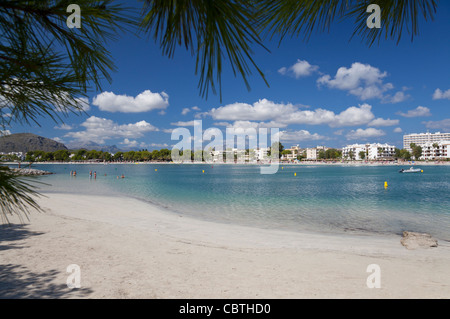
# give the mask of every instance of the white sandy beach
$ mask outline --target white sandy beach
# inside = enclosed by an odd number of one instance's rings
[[[39,200],[46,213],[32,213],[26,225],[15,224],[8,228],[0,228],[0,298],[255,298],[450,298],[450,243],[439,241],[439,248],[408,250],[400,244],[400,236],[382,237],[349,235],[337,236],[276,231],[207,222],[180,216],[131,198],[60,194],[50,194]],[[65,269],[72,264],[80,265],[81,272],[81,289],[69,289],[66,284],[68,274]],[[366,282],[369,275],[366,268],[372,264],[380,265],[381,272],[381,288],[368,288]]]

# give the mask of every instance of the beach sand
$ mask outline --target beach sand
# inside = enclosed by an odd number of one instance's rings
[[[132,198],[61,194],[51,194],[38,200],[46,213],[31,213],[29,222],[0,228],[0,298],[234,298],[264,299],[271,298],[450,298],[450,243],[440,241],[437,248],[408,250],[400,244],[400,236],[325,235],[268,230],[202,221],[173,213]],[[71,289],[67,287],[67,267],[73,264],[80,266],[80,288]],[[379,265],[381,288],[368,288],[366,279],[372,274],[366,271],[370,264]]]

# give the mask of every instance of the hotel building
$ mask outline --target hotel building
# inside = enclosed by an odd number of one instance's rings
[[[445,159],[450,158],[450,141],[442,141],[438,142],[433,142],[435,143],[428,142],[419,146],[423,147],[422,148],[422,154],[421,159],[428,160],[441,159]]]
[[[365,153],[365,159],[370,160],[374,160],[387,158],[391,158],[395,156],[395,146],[387,144],[374,143],[376,144],[357,144],[349,145],[343,148],[342,153],[342,157],[345,159],[350,159],[351,157],[356,160],[363,160],[360,155],[361,151]]]
[[[428,143],[429,144],[437,143],[445,141],[450,141],[450,133],[439,133],[441,132],[434,133],[430,133],[426,133],[412,134],[404,135],[403,140],[403,148],[411,152],[410,144],[413,143],[419,146],[423,146]]]
[[[306,156],[307,160],[317,160],[318,158],[319,153],[321,150],[326,151],[331,148],[329,148],[324,146],[318,146],[315,148],[307,148],[306,151]]]

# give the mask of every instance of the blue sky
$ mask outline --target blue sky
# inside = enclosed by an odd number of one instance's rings
[[[9,130],[13,133],[30,132],[67,143],[91,141],[106,145],[116,145],[120,148],[147,149],[170,148],[179,141],[171,141],[171,130],[178,127],[192,128],[191,123],[194,119],[203,119],[203,129],[217,127],[223,130],[227,127],[277,127],[282,131],[281,140],[285,146],[298,145],[308,147],[323,145],[340,148],[348,144],[371,142],[390,143],[402,148],[403,134],[417,132],[450,132],[450,3],[441,1],[435,21],[421,23],[419,36],[412,42],[406,33],[398,46],[393,40],[384,41],[369,48],[359,37],[349,41],[355,26],[350,22],[332,24],[330,32],[313,33],[308,42],[301,38],[285,38],[280,46],[277,39],[263,41],[269,52],[255,46],[254,59],[266,76],[270,87],[255,73],[249,79],[252,91],[247,90],[242,79],[234,76],[228,67],[223,73],[222,84],[223,100],[211,93],[207,100],[199,96],[198,78],[195,74],[195,59],[182,48],[178,48],[173,59],[163,56],[158,46],[150,39],[124,35],[108,46],[117,67],[117,72],[112,73],[113,83],[103,82],[102,91],[89,93],[89,109],[84,116],[71,115],[64,119],[65,125],[46,119],[40,120],[41,127],[13,125]]]

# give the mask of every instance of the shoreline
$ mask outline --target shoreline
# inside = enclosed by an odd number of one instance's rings
[[[401,236],[385,236],[337,235],[270,230],[198,220],[175,213],[169,214],[165,210],[134,198],[49,193],[38,201],[45,210],[42,214],[33,212],[27,225],[16,225],[0,239],[1,268],[15,279],[26,269],[40,275],[53,270],[58,273],[41,284],[58,288],[60,298],[450,298],[450,244],[440,242],[437,248],[409,250],[400,244]],[[55,289],[42,292],[20,286],[20,279],[0,287],[0,298],[7,296],[43,296],[55,294]],[[366,285],[367,265],[379,264],[382,271],[382,289],[369,289]],[[71,264],[81,265],[81,289],[70,290],[66,285],[66,267]],[[43,274],[35,280],[47,277]]]
[[[403,162],[399,163],[385,162],[356,162],[337,162],[333,163],[327,162],[307,162],[293,163],[279,162],[280,166],[339,166],[369,166],[367,167],[376,166],[450,166],[450,161],[413,162]],[[157,162],[94,162],[34,162],[30,166],[37,165],[238,165],[261,166],[267,166],[271,163],[214,163],[198,162],[186,163],[164,162],[165,161]],[[19,162],[3,162],[2,165],[19,165]],[[21,165],[26,166],[30,165],[28,162],[20,162]]]

